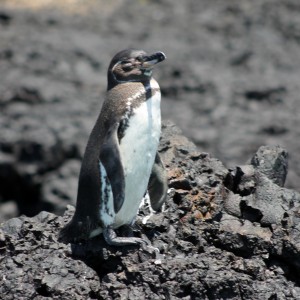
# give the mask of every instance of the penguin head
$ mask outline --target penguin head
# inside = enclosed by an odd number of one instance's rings
[[[152,70],[154,65],[166,59],[165,53],[161,52],[157,52],[148,56],[144,50],[127,49],[119,52],[113,58],[110,63],[108,70],[108,90],[118,84],[126,82],[142,82],[149,81],[152,76]]]

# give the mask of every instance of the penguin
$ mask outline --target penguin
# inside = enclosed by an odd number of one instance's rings
[[[60,232],[59,240],[65,242],[77,242],[89,239],[102,233],[106,242],[110,245],[118,246],[142,244],[145,240],[134,236],[123,237],[117,236],[115,230],[123,226],[131,226],[134,222],[142,199],[148,192],[151,206],[155,211],[160,211],[166,199],[168,187],[165,167],[157,151],[161,132],[161,116],[160,105],[161,97],[160,88],[157,82],[152,76],[153,66],[167,59],[163,52],[157,52],[149,56],[144,50],[128,49],[116,54],[110,62],[107,73],[107,93],[99,115],[88,141],[82,163],[79,177],[76,208],[73,218]]]

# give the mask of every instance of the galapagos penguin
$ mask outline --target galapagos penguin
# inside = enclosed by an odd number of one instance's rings
[[[150,197],[150,204],[154,210],[159,211],[165,201],[168,187],[164,165],[157,151],[161,132],[161,114],[160,107],[161,95],[159,85],[152,76],[153,66],[166,59],[166,55],[160,51],[148,56],[143,50],[127,49],[116,54],[112,59],[109,65],[107,75],[108,80],[106,97],[98,118],[89,138],[82,163],[79,178],[76,208],[75,213],[71,221],[61,230],[59,240],[66,242],[75,242],[88,239],[102,233],[107,243],[116,246],[140,244],[145,240],[135,237],[118,237],[114,230],[124,225],[131,225],[134,221],[141,202],[147,191]]]

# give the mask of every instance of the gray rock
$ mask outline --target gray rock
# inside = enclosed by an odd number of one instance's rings
[[[64,212],[67,205],[75,205],[76,203],[77,190],[79,173],[81,164],[79,160],[69,160],[58,169],[46,175],[43,180],[42,195],[41,200],[44,206],[54,213],[62,216]]]
[[[255,168],[257,170],[263,174],[267,177],[273,182],[281,187],[284,186],[288,170],[288,154],[286,150],[279,146],[261,146],[252,158],[251,163]]]
[[[238,194],[236,194],[231,191],[230,190],[227,196],[224,200],[224,208],[226,212],[233,216],[240,217],[242,216],[241,207],[241,203],[242,197]]]
[[[101,235],[85,243],[68,245],[57,242],[59,229],[73,216],[74,206],[69,205],[63,217],[46,212],[42,212],[33,218],[23,217],[11,219],[0,226],[0,278],[3,278],[0,290],[2,299],[42,299],[46,297],[53,299],[138,299],[260,299],[278,297],[285,299],[295,299],[300,298],[299,279],[296,275],[300,270],[299,259],[300,255],[299,212],[299,205],[292,196],[289,200],[293,207],[283,213],[282,224],[275,224],[265,227],[238,214],[238,197],[243,199],[252,195],[242,196],[229,191],[224,185],[230,175],[229,171],[218,160],[198,151],[191,142],[187,142],[175,125],[165,123],[160,148],[161,156],[166,158],[169,179],[187,183],[176,185],[169,191],[165,211],[154,215],[145,224],[141,221],[148,211],[141,209],[136,222],[140,229],[133,232],[137,236],[143,234],[160,250],[160,254],[156,255],[146,249],[130,246],[121,248],[108,246]],[[233,205],[227,201],[235,197]],[[230,211],[232,215],[225,213],[225,209]],[[268,206],[271,210],[277,207]],[[270,180],[257,171],[265,179]]]
[[[300,194],[295,191],[287,189],[283,187],[287,173],[288,160],[287,162],[288,153],[280,146],[261,146],[251,160],[251,165],[237,166],[235,170],[228,175],[226,185],[230,190],[228,196],[225,200],[225,210],[232,215],[245,218],[253,222],[258,222],[264,226],[270,226],[274,224],[280,225],[283,221],[286,213],[300,203]]]

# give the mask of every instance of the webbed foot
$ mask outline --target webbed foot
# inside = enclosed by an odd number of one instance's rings
[[[151,253],[155,253],[156,258],[159,254],[159,249],[152,246],[149,240],[145,238],[146,239],[131,236],[129,237],[118,237],[116,233],[113,228],[109,227],[106,227],[103,231],[103,235],[105,240],[109,245],[114,246],[138,245],[140,245],[142,249]]]
[[[103,235],[105,240],[109,245],[114,246],[134,245],[148,244],[146,243],[149,243],[145,240],[141,238],[133,237],[118,237],[116,233],[113,228],[109,227],[106,227],[103,231]]]

